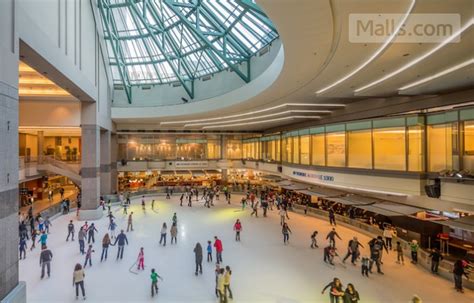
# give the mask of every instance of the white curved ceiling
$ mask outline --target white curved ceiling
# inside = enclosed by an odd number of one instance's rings
[[[281,109],[276,106],[286,103],[305,103],[314,105],[306,107],[298,107],[297,110],[328,110],[328,108],[313,106],[317,103],[346,104],[368,98],[396,96],[400,94],[412,95],[435,94],[467,87],[474,84],[472,64],[446,74],[442,72],[473,58],[474,49],[474,25],[466,26],[459,43],[449,43],[440,48],[438,43],[390,43],[380,51],[382,43],[350,43],[348,35],[348,26],[349,14],[358,13],[407,13],[415,14],[426,13],[450,13],[461,14],[461,27],[473,21],[474,13],[473,2],[469,0],[410,0],[388,1],[372,0],[300,0],[296,1],[282,0],[257,0],[278,29],[284,48],[285,58],[282,70],[275,82],[267,89],[258,95],[244,102],[202,114],[186,115],[186,103],[179,107],[182,115],[171,118],[145,119],[135,116],[130,118],[121,116],[118,120],[112,109],[112,115],[120,128],[126,128],[127,123],[155,123],[156,127],[165,129],[174,128],[183,129],[186,123],[167,124],[166,121],[183,121],[219,118],[219,121],[226,121],[222,117],[229,116],[228,121],[236,120],[231,116],[276,107],[276,109],[254,115],[265,115],[285,111],[289,112],[270,118],[264,118],[260,120],[273,120],[262,123],[249,123],[236,126],[231,123],[221,123],[219,129],[262,130],[278,126],[300,122],[305,118],[291,118],[291,116],[312,116],[308,120],[314,120],[313,116],[317,115],[323,118],[331,113],[292,113],[290,108]],[[402,87],[437,74],[441,75],[422,84],[404,91],[398,91]],[[382,82],[355,93],[356,89],[363,87],[402,68],[407,67]],[[350,74],[360,66],[364,66],[350,77],[320,94],[316,92],[338,81],[346,75]],[[189,125],[184,129],[203,129],[206,125]],[[426,54],[430,54],[415,64],[408,65]],[[378,52],[372,61],[366,62]]]

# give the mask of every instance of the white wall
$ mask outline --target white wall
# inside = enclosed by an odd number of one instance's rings
[[[101,46],[106,45],[98,38],[104,33],[96,30],[96,21],[99,22],[96,5],[90,5],[96,1],[80,0],[15,0],[15,6],[16,30],[19,38],[53,66],[62,74],[76,85],[92,99],[98,102],[97,112],[98,124],[104,128],[111,129],[112,125],[110,118],[110,104],[111,96],[110,92],[111,80],[109,76],[108,62],[102,59],[108,57],[107,53],[101,54]]]
[[[19,126],[72,126],[79,127],[81,123],[81,104],[77,101],[21,101],[19,104]]]

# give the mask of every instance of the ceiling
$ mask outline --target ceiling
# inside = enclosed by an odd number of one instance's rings
[[[296,1],[280,0],[256,0],[276,26],[284,47],[284,63],[281,73],[270,87],[256,96],[234,106],[225,106],[225,101],[215,105],[215,110],[203,112],[189,110],[191,104],[185,104],[175,107],[182,112],[181,116],[155,118],[155,128],[201,129],[224,130],[266,130],[281,126],[290,126],[304,122],[317,123],[333,117],[345,106],[377,100],[380,107],[389,106],[393,100],[402,98],[409,102],[420,102],[427,95],[441,95],[447,92],[460,91],[474,86],[473,71],[474,38],[474,3],[470,0],[410,0],[388,1],[370,0],[332,0],[325,1],[303,0]],[[349,14],[365,14],[398,13],[409,20],[418,17],[414,14],[459,14],[462,32],[459,41],[455,43],[436,42],[402,43],[394,39],[385,40],[379,43],[351,43],[349,38]],[[121,129],[125,129],[128,123],[151,123],[133,115],[129,118],[114,119]],[[197,125],[193,120],[206,120]],[[411,85],[415,85],[406,89],[399,89]],[[308,112],[320,110],[325,112]]]
[[[72,96],[66,91],[52,81],[47,78],[47,74],[42,74],[20,60],[18,68],[19,70],[19,94],[20,100],[54,100],[77,101],[77,99]]]

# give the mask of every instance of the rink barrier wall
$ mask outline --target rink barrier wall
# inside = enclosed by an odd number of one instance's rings
[[[26,282],[22,281],[20,281],[17,286],[8,293],[0,302],[1,303],[26,303],[27,301]]]
[[[351,229],[353,229],[367,236],[372,237],[382,236],[382,231],[378,228],[350,218],[336,214],[336,223]],[[453,269],[454,263],[446,260],[442,260],[439,265],[438,273],[440,277],[442,277],[454,283],[452,271]],[[429,256],[430,252],[420,249],[418,251],[418,264],[431,273],[431,265]],[[307,213],[310,216],[327,221],[328,219],[328,212],[323,210],[309,207]],[[400,240],[407,263],[411,261],[411,253],[409,243],[401,238],[393,238],[393,244]],[[463,287],[474,290],[474,281],[471,276],[468,280],[463,276]],[[293,205],[292,211],[300,214],[304,214],[305,206],[299,205]]]

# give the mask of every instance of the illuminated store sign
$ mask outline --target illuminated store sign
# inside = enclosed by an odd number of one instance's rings
[[[308,178],[317,179],[324,181],[329,181],[333,182],[334,181],[334,177],[332,176],[316,174],[312,173],[308,173],[299,171],[293,171],[292,175],[299,177],[304,177]]]
[[[208,162],[206,161],[179,161],[181,162],[176,162],[174,163],[176,168],[191,168],[189,167],[195,168],[204,167],[208,167]]]

